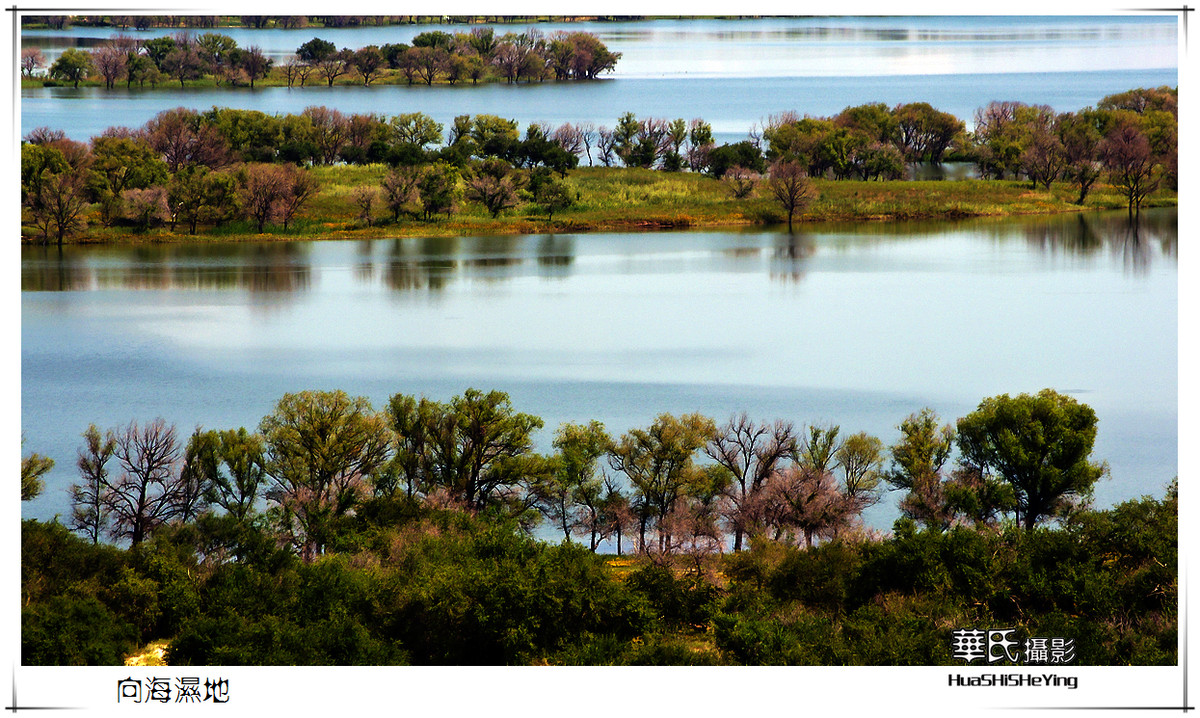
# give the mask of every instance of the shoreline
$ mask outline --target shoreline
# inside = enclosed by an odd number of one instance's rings
[[[724,183],[705,175],[619,168],[579,168],[568,173],[567,181],[577,194],[576,204],[548,218],[529,205],[519,206],[493,218],[474,203],[463,203],[452,217],[427,220],[374,217],[370,225],[359,218],[349,196],[356,187],[375,185],[385,172],[381,165],[343,166],[317,168],[322,190],[288,230],[271,225],[261,234],[245,221],[233,221],[219,227],[202,227],[193,235],[181,224],[172,231],[167,225],[142,231],[122,226],[104,227],[95,222],[62,244],[123,244],[211,242],[309,241],[327,239],[370,239],[416,237],[659,231],[786,225],[786,216],[772,198],[759,196],[739,200],[731,197]],[[1125,200],[1106,185],[1094,189],[1083,205],[1073,204],[1076,188],[1059,182],[1049,190],[1031,188],[1026,180],[898,180],[890,181],[816,180],[819,197],[794,219],[799,227],[822,222],[884,223],[1079,213],[1125,209]],[[1178,206],[1177,192],[1158,191],[1142,205],[1147,208]],[[22,226],[21,246],[55,245],[36,236],[29,226]]]

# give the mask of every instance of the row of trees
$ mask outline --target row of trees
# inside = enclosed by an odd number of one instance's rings
[[[382,413],[342,392],[307,392],[285,395],[255,430],[195,431],[185,442],[162,420],[106,430],[89,427],[77,463],[81,481],[72,486],[72,527],[96,544],[104,536],[136,545],[164,525],[187,523],[206,513],[221,514],[236,524],[264,526],[309,562],[337,544],[339,527],[370,499],[399,497],[518,523],[528,530],[544,516],[570,540],[577,535],[592,550],[612,539],[620,553],[629,538],[640,553],[705,555],[761,537],[808,545],[861,529],[860,511],[878,501],[884,484],[906,492],[900,506],[905,517],[938,532],[960,524],[992,528],[1008,515],[1026,529],[1081,509],[1105,468],[1090,459],[1097,421],[1091,408],[1048,389],[1036,395],[991,397],[951,428],[926,409],[900,423],[901,438],[889,448],[865,432],[843,437],[838,426],[811,426],[800,432],[789,421],[756,422],[741,414],[720,425],[702,415],[661,415],[650,425],[613,438],[599,422],[562,425],[555,431],[552,454],[535,453],[533,437],[543,420],[514,410],[505,393],[470,390],[445,402],[396,394]],[[947,466],[955,445],[960,455],[953,471]]]
[[[144,30],[151,28],[209,28],[239,26],[258,29],[269,28],[294,29],[315,26],[331,28],[417,24],[525,23],[537,21],[537,16],[496,15],[492,16],[398,15],[354,15],[320,16],[257,15],[247,16],[161,15],[118,15],[54,16],[21,14],[22,26],[41,25],[62,30],[72,25]],[[637,16],[598,16],[588,18],[600,21],[642,19]],[[556,22],[570,21],[575,18],[554,16]]]
[[[427,148],[441,137],[441,125],[419,112],[386,118],[373,115],[346,115],[324,107],[310,107],[302,115],[279,117],[257,112],[215,108],[206,114],[182,109],[165,111],[137,130],[115,128],[85,144],[66,139],[61,133],[42,129],[30,133],[22,147],[22,202],[45,241],[62,238],[80,229],[91,206],[106,226],[121,223],[142,229],[162,223],[183,224],[194,234],[199,222],[217,226],[240,216],[252,222],[260,234],[269,222],[287,226],[319,189],[311,171],[299,165],[384,159],[394,166],[378,186],[355,187],[352,198],[368,225],[379,207],[386,207],[395,221],[403,213],[427,219],[455,211],[463,198],[480,203],[493,217],[522,201],[532,202],[549,217],[575,200],[562,179],[579,161],[536,124],[521,139],[515,122],[488,115],[456,118],[454,141],[438,152]],[[275,162],[287,157],[297,162]]]
[[[962,123],[921,103],[890,109],[880,103],[847,108],[834,119],[775,117],[749,140],[716,147],[710,125],[701,119],[668,121],[622,114],[612,130],[592,123],[530,124],[522,137],[517,122],[491,115],[458,116],[448,129],[424,113],[347,115],[326,107],[310,107],[297,116],[216,107],[203,113],[181,108],[160,113],[140,129],[111,128],[87,145],[67,140],[62,133],[41,128],[30,133],[22,147],[22,200],[44,240],[61,239],[81,228],[87,208],[95,203],[104,224],[122,221],[138,227],[184,221],[194,234],[198,222],[218,225],[240,215],[252,220],[260,233],[269,221],[287,225],[316,189],[305,173],[293,167],[254,167],[254,163],[312,164],[387,163],[394,168],[380,186],[357,188],[354,201],[364,222],[371,223],[375,207],[386,206],[395,221],[402,213],[427,219],[452,212],[462,198],[477,202],[493,216],[522,202],[534,203],[547,217],[573,204],[572,192],[552,175],[564,178],[585,156],[589,163],[704,172],[724,180],[735,198],[748,197],[767,172],[767,188],[789,219],[815,199],[811,177],[890,179],[902,175],[907,161],[939,161],[949,151],[974,158],[984,175],[999,179],[1020,173],[1048,189],[1053,181],[1068,180],[1077,185],[1079,205],[1102,177],[1124,194],[1131,214],[1161,185],[1175,185],[1177,161],[1175,92],[1160,90],[1134,90],[1105,98],[1099,108],[1061,114],[1017,103],[994,103],[980,110],[970,139],[949,132]],[[264,193],[245,189],[252,176],[268,189]],[[224,169],[247,162],[232,174]]]
[[[295,54],[279,67],[257,46],[240,47],[231,36],[211,32],[195,35],[187,31],[148,40],[119,33],[91,52],[69,47],[47,68],[50,79],[75,85],[92,77],[102,78],[107,90],[124,81],[126,88],[175,80],[184,88],[186,82],[209,77],[218,86],[254,85],[257,80],[273,76],[290,86],[304,86],[312,76],[332,85],[341,77],[354,77],[365,86],[390,75],[402,76],[407,84],[445,82],[453,84],[503,78],[506,82],[593,79],[614,69],[621,53],[613,53],[592,33],[557,31],[548,36],[533,27],[521,33],[510,32],[497,36],[491,27],[477,27],[468,33],[424,32],[413,38],[411,45],[401,43],[338,49],[334,43],[316,37],[298,47]],[[47,63],[38,48],[24,48],[20,57],[23,77],[33,78]]]

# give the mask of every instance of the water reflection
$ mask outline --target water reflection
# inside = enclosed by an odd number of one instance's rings
[[[906,248],[917,242],[945,238],[955,244],[947,246],[946,262],[967,261],[966,249],[981,242],[1000,247],[1020,242],[1038,256],[1088,260],[1109,255],[1126,272],[1145,273],[1159,261],[1176,262],[1178,249],[1177,210],[1168,208],[1145,211],[1133,222],[1124,211],[946,221],[818,223],[797,225],[795,231],[760,227],[714,231],[659,232],[642,234],[544,235],[510,235],[471,237],[425,237],[351,241],[143,245],[119,247],[27,247],[22,250],[22,291],[82,291],[114,288],[138,290],[241,290],[283,298],[309,292],[319,274],[346,268],[355,284],[400,292],[438,292],[457,281],[503,283],[527,276],[562,280],[578,274],[613,273],[614,261],[621,262],[619,273],[752,272],[785,282],[802,282],[814,261],[844,263],[885,261],[889,247]]]
[[[22,249],[22,291],[74,291],[96,289],[181,289],[204,290],[237,288],[256,293],[291,295],[310,289],[312,281],[312,267],[308,257],[308,243],[273,242],[269,243],[224,243],[149,245],[118,247],[27,247]]]
[[[1123,268],[1131,273],[1144,273],[1149,270],[1156,256],[1173,262],[1177,260],[1178,240],[1177,213],[1173,210],[1148,210],[1133,218],[1124,212],[1102,213],[1083,213],[1067,216],[1027,219],[1021,227],[1026,243],[1044,253],[1077,256],[1091,256],[1107,249],[1114,257],[1119,257]]]
[[[575,246],[574,237],[569,235],[545,235],[538,241],[537,256],[537,262],[539,269],[539,275],[543,277],[562,277],[567,275],[567,271],[572,264],[574,259]]]

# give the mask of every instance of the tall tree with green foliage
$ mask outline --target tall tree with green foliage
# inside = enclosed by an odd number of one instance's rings
[[[632,429],[615,442],[610,452],[609,461],[612,468],[625,474],[631,481],[639,499],[646,509],[639,527],[642,551],[647,550],[645,536],[649,521],[653,520],[658,532],[658,550],[665,550],[671,541],[665,521],[672,513],[680,499],[686,495],[695,483],[703,483],[706,477],[694,460],[696,453],[710,442],[717,433],[712,419],[696,413],[678,417],[665,413],[658,416],[650,427]]]
[[[98,544],[101,533],[107,528],[109,512],[104,499],[109,486],[109,474],[106,465],[116,450],[116,437],[111,430],[103,434],[92,423],[83,434],[85,445],[79,452],[77,461],[81,482],[71,486],[72,508],[70,527],[74,530],[80,532],[94,544]]]
[[[590,547],[594,550],[596,543],[596,527],[593,514],[586,507],[597,508],[601,493],[603,477],[598,471],[599,461],[606,453],[612,440],[601,422],[593,421],[588,424],[563,424],[556,430],[553,445],[557,452],[553,457],[552,471],[534,485],[539,510],[563,532],[564,540],[569,541],[573,532],[581,526],[591,535]]]
[[[67,48],[49,68],[49,76],[54,79],[72,83],[76,89],[80,81],[87,79],[93,70],[93,63],[90,55],[85,51],[72,48]]]
[[[352,398],[343,391],[305,391],[282,396],[272,413],[263,418],[259,427],[265,446],[265,474],[274,482],[266,496],[279,508],[279,523],[299,555],[307,561],[312,561],[324,551],[332,536],[333,523],[352,509],[366,494],[368,480],[387,460],[390,438],[385,418],[374,411],[365,397]]]
[[[522,493],[524,488],[544,474],[547,467],[544,458],[532,452],[532,433],[544,425],[539,417],[514,411],[507,393],[469,389],[461,396],[452,398],[448,403],[428,402],[423,413],[424,430],[429,436],[428,480],[431,487],[444,489],[455,499],[470,509],[481,510],[495,506],[520,514],[528,507],[533,498]]]
[[[899,425],[903,437],[890,448],[891,464],[884,479],[895,488],[909,491],[899,505],[905,516],[920,522],[931,528],[941,530],[949,525],[951,517],[945,503],[942,470],[952,451],[954,431],[950,424],[939,426],[938,416],[931,408],[925,408],[921,412],[911,415]]]
[[[958,421],[958,443],[965,462],[984,471],[993,471],[1011,485],[1016,495],[1017,519],[1026,529],[1032,530],[1040,520],[1077,509],[1078,502],[1090,500],[1094,484],[1106,471],[1106,466],[1089,460],[1097,430],[1097,418],[1092,408],[1049,388],[1035,395],[1021,394],[1013,398],[1006,394],[985,399],[975,411]]]

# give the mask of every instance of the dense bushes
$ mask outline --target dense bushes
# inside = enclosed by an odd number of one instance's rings
[[[723,609],[712,621],[714,642],[728,660],[754,664],[951,664],[950,639],[953,629],[1016,627],[1020,636],[1056,636],[1076,639],[1076,662],[1084,665],[1172,664],[1176,661],[1177,583],[1176,519],[1177,501],[1173,488],[1164,501],[1147,498],[1123,503],[1109,511],[1082,512],[1066,529],[1023,531],[1012,525],[999,532],[959,528],[946,532],[920,531],[900,521],[893,539],[873,544],[832,543],[813,549],[779,549],[761,544],[724,560],[731,586]]]
[[[750,549],[713,560],[709,576],[647,559],[624,575],[579,544],[549,545],[465,514],[376,501],[356,528],[358,549],[303,563],[293,559],[255,563],[197,558],[195,532],[167,532],[131,551],[86,544],[57,524],[23,523],[22,653],[25,664],[113,664],[146,640],[169,639],[168,662],[173,665],[561,664],[566,665],[912,665],[955,664],[950,631],[961,628],[1015,628],[1018,635],[1074,638],[1078,665],[1170,665],[1177,661],[1176,506],[1174,492],[1162,500],[1147,498],[1080,515],[1064,528],[929,531],[899,521],[895,537],[875,542],[833,541],[808,549],[756,539]]]

